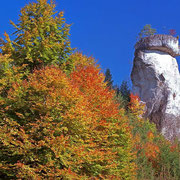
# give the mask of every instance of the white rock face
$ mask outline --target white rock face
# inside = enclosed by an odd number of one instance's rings
[[[136,44],[135,48],[136,48],[133,68],[132,70],[131,77],[133,85],[133,93],[139,95],[140,99],[146,104],[147,109],[145,115],[151,121],[155,123],[158,129],[167,139],[172,140],[176,137],[180,140],[180,76],[177,61],[173,56],[177,56],[179,54],[178,50],[178,46],[177,39],[175,41],[173,36],[159,35],[150,36],[148,40],[144,38],[144,39]]]

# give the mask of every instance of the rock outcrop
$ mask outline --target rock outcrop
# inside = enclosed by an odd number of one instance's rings
[[[169,35],[154,35],[148,37],[142,38],[135,46],[135,55],[133,67],[131,75],[133,86],[133,93],[139,95],[140,99],[146,104],[146,108],[145,117],[149,118],[151,122],[155,123],[158,129],[167,139],[172,140],[176,137],[180,140],[180,76],[177,62],[175,57],[180,55],[180,51],[178,43],[178,39]]]

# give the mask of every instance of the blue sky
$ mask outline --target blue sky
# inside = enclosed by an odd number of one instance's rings
[[[56,0],[57,8],[58,11],[64,11],[67,23],[72,24],[70,33],[72,34],[70,36],[72,47],[78,47],[76,48],[88,56],[92,56],[97,59],[103,70],[110,68],[115,84],[120,84],[124,80],[130,80],[130,73],[132,68],[134,52],[134,45],[136,42],[137,35],[144,25],[151,24],[153,28],[155,28],[159,34],[168,34],[169,29],[175,29],[180,36],[180,0],[107,0]],[[7,0],[5,1],[1,1],[0,6],[0,36],[2,37],[5,31],[11,34],[13,31],[12,27],[9,23],[9,19],[17,23],[18,18],[18,14],[20,14],[20,9],[27,3],[31,2],[31,0]]]

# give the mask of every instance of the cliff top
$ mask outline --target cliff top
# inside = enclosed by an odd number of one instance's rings
[[[152,36],[145,37],[138,41],[135,46],[135,50],[158,50],[169,54],[174,57],[180,55],[180,51],[179,42],[177,38],[170,35],[150,35]]]

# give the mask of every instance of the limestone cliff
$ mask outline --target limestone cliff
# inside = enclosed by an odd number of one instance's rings
[[[180,51],[177,38],[167,35],[155,35],[143,38],[135,44],[135,55],[133,67],[131,74],[131,77],[133,85],[133,93],[138,94],[141,100],[146,103],[146,109],[145,116],[155,123],[158,129],[167,139],[172,140],[176,137],[180,138],[180,76],[177,62],[175,58],[176,56],[180,55]]]

